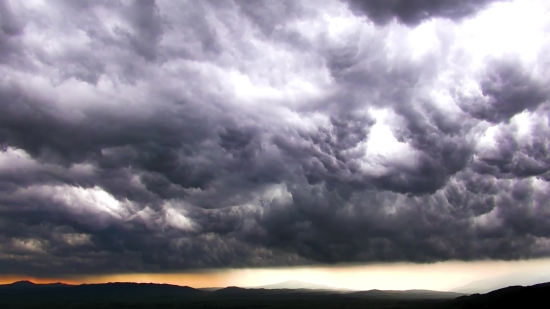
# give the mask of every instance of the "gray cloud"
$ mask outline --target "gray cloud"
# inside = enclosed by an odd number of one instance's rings
[[[0,4],[0,146],[0,272],[40,276],[65,274],[166,271],[205,268],[282,266],[353,262],[431,262],[447,260],[524,259],[550,255],[547,204],[550,178],[548,90],[543,60],[537,68],[519,57],[493,56],[475,71],[452,34],[439,33],[438,46],[417,55],[403,38],[410,29],[387,22],[394,17],[411,27],[432,16],[458,20],[488,6],[488,2],[350,2],[351,8],[363,10],[378,26],[364,22],[339,1],[317,2],[206,1],[202,2],[136,1],[127,3],[107,1],[56,1],[44,8],[2,0]],[[331,28],[329,18],[346,20],[348,26]]]
[[[531,137],[524,140],[518,139],[514,136],[519,132],[508,126],[503,127],[498,133],[497,147],[487,149],[479,153],[478,157],[472,162],[472,166],[478,173],[495,175],[500,178],[520,178],[536,176],[543,177],[547,174],[550,166],[550,159],[548,149],[548,142],[549,138],[542,126],[546,126],[546,118],[540,123],[534,122],[532,129],[540,133],[536,136]]]
[[[549,97],[549,93],[543,81],[530,75],[530,71],[526,68],[522,68],[522,64],[518,60],[510,59],[499,60],[490,62],[488,66],[487,72],[480,83],[483,99],[470,102],[466,99],[463,103],[463,109],[475,118],[493,122],[507,121],[514,116],[524,111],[533,111],[541,104],[548,101]]]
[[[17,57],[18,39],[22,33],[23,25],[21,20],[14,16],[10,3],[6,0],[0,2],[0,63],[6,63],[9,61],[16,61]]]
[[[348,0],[347,2],[351,8],[365,14],[368,18],[376,24],[382,25],[386,24],[395,18],[402,23],[411,26],[417,25],[423,21],[432,18],[446,18],[454,20],[458,20],[474,14],[478,11],[485,8],[490,3],[503,0],[400,0]]]

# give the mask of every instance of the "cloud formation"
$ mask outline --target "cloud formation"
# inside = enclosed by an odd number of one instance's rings
[[[433,18],[445,18],[453,20],[460,20],[472,15],[483,9],[492,2],[501,1],[505,0],[347,0],[350,7],[363,13],[373,22],[380,25],[386,24],[395,18],[402,23],[409,26],[415,26],[428,19]]]
[[[182,1],[54,1],[47,6],[34,2],[1,0],[0,5],[0,268],[2,274],[53,275],[66,274],[169,271],[203,268],[284,266],[332,263],[501,259],[525,259],[550,256],[548,201],[550,197],[549,65],[547,40],[544,1],[514,1],[386,1]],[[481,31],[496,16],[503,18],[532,14],[530,18],[541,23],[517,23],[522,31],[506,33],[506,41],[493,31]],[[530,31],[532,40],[513,45],[513,40],[526,40],[523,31]]]

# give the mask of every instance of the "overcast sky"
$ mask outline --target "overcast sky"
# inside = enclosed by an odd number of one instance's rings
[[[183,272],[204,269],[255,268],[400,262],[415,263],[491,260],[523,260],[550,257],[550,2],[543,0],[408,0],[154,1],[0,0],[0,276],[52,276],[132,273]]]

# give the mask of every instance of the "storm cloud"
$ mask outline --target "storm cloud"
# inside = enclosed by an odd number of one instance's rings
[[[480,25],[493,22],[493,14],[543,13],[544,1],[532,1],[525,7],[518,1],[55,1],[46,3],[0,0],[0,274],[50,275],[176,271],[206,268],[255,267],[402,261],[424,263],[450,260],[525,259],[550,256],[550,97],[547,22],[523,26],[533,40],[515,44],[526,35],[502,29],[480,32]],[[482,45],[493,37],[502,45]]]
[[[445,18],[453,20],[460,20],[474,14],[483,9],[492,2],[501,1],[506,0],[347,0],[351,8],[365,14],[370,20],[376,24],[383,25],[389,23],[393,18],[406,25],[415,26],[427,19],[434,18]]]

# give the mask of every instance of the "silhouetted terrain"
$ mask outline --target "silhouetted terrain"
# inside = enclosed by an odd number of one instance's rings
[[[519,308],[546,308],[545,300],[550,294],[550,283],[536,285],[528,287],[514,286],[484,294],[477,294],[466,296],[457,293],[420,290],[398,291],[389,291],[375,290],[354,292],[304,289],[248,289],[236,287],[229,287],[212,291],[199,290],[190,287],[160,284],[115,283],[82,285],[48,284],[36,284],[26,281],[0,286],[0,308],[283,308],[287,309],[298,308],[432,308],[436,309]]]
[[[513,286],[493,291],[486,294],[475,294],[468,296],[459,297],[449,304],[448,308],[466,308],[470,309],[485,308],[549,308],[550,290],[550,283],[544,283],[526,287],[518,286]]]
[[[342,289],[324,285],[305,282],[294,280],[290,280],[288,281],[282,282],[274,284],[265,285],[253,287],[259,289],[301,289],[322,290],[340,290],[344,291],[349,289]]]
[[[519,272],[510,274],[504,276],[488,278],[471,282],[463,286],[456,288],[450,291],[465,294],[474,294],[478,293],[481,294],[508,287],[509,286],[515,286],[519,285],[524,286],[530,286],[548,282],[550,282],[550,276],[543,273],[539,274],[531,273],[527,275],[524,273]]]
[[[80,307],[84,305],[97,306],[106,304],[143,302],[174,301],[189,299],[205,292],[188,287],[163,284],[110,283],[106,284],[72,285],[37,285],[20,282],[10,285],[0,286],[0,308],[45,307],[57,308],[71,307]]]

